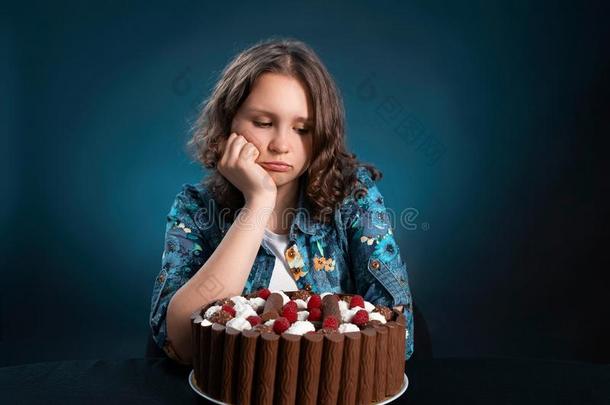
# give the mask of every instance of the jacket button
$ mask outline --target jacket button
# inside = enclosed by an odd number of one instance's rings
[[[311,291],[312,287],[311,284],[307,283],[304,287],[306,291]]]
[[[160,274],[158,277],[158,280],[161,282],[163,282],[165,278],[165,275],[164,274]]]
[[[378,270],[380,266],[380,264],[378,260],[376,259],[374,259],[371,263],[372,268],[376,270]]]

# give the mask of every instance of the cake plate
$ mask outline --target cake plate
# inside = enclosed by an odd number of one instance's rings
[[[210,401],[216,404],[226,405],[226,403],[213,398],[201,391],[195,383],[194,380],[194,370],[191,370],[188,378],[189,384],[194,391],[201,396]],[[378,405],[387,404],[395,400],[403,394],[406,390],[408,386],[409,382],[408,378],[406,374],[404,374],[403,383],[400,390],[394,395],[383,400],[379,402],[376,402],[373,404]]]

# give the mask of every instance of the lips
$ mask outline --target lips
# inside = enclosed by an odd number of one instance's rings
[[[265,169],[273,171],[284,172],[290,170],[291,166],[282,162],[262,162],[259,164],[265,168]]]

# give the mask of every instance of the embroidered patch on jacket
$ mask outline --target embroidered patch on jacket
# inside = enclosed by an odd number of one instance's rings
[[[327,271],[331,271],[335,269],[335,259],[331,258],[319,257],[315,256],[313,260],[314,262],[314,269],[318,271],[323,270]]]
[[[296,243],[289,248],[285,251],[285,257],[290,268],[293,277],[295,281],[299,280],[299,279],[307,274],[304,270],[303,272],[304,262],[301,255],[298,250]]]

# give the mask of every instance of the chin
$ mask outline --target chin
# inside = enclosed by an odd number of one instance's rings
[[[277,187],[279,187],[285,185],[294,181],[295,179],[290,176],[288,176],[284,173],[274,172],[270,172],[270,176],[274,181]]]

